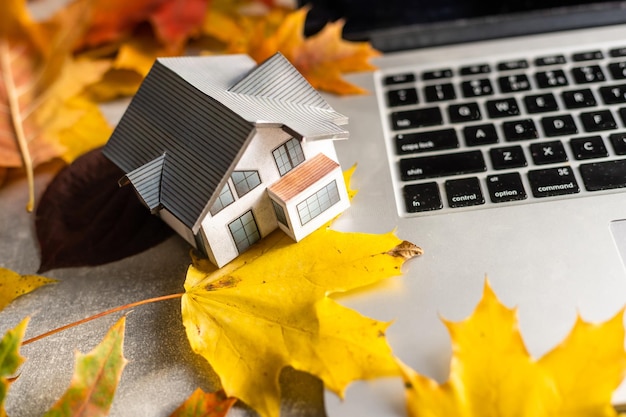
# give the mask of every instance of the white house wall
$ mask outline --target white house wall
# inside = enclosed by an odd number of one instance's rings
[[[229,182],[235,201],[214,216],[209,215],[203,220],[201,230],[210,246],[206,251],[210,259],[219,266],[223,266],[239,255],[228,226],[232,222],[251,208],[262,239],[277,228],[278,224],[271,202],[265,189],[281,178],[272,154],[274,150],[292,137],[280,128],[262,128],[257,130],[256,134],[237,164],[234,171],[258,171],[261,182],[259,186],[249,192],[242,197],[237,196],[231,181]],[[336,160],[336,154],[331,139],[313,142],[301,142],[305,158],[308,159],[320,152],[324,153],[332,159]]]
[[[197,247],[192,231],[188,228],[179,220],[173,215],[165,209],[163,209],[158,212],[161,219],[171,228],[178,234],[182,237],[195,248]]]
[[[289,200],[286,204],[286,214],[290,221],[294,236],[296,241],[299,241],[322,226],[330,220],[338,215],[348,208],[350,204],[349,199],[345,185],[341,168],[338,167],[326,175],[295,197]],[[317,216],[304,225],[301,225],[300,218],[298,213],[297,206],[299,204],[334,180],[336,181],[337,188],[339,195],[339,201]]]
[[[303,146],[305,157],[307,160],[320,153],[325,154],[329,158],[337,162],[338,162],[338,157],[334,145],[334,141],[330,140],[319,140],[315,141],[309,141]]]

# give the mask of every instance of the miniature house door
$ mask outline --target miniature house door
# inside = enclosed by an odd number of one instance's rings
[[[248,211],[229,224],[229,229],[239,253],[241,254],[246,250],[254,243],[260,239],[260,234],[252,211]]]

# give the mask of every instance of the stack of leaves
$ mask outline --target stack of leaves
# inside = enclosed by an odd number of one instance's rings
[[[38,165],[56,158],[71,162],[78,156],[105,143],[112,130],[100,112],[97,102],[133,95],[157,57],[196,53],[220,54],[227,53],[247,53],[260,62],[280,49],[315,87],[340,94],[362,93],[361,89],[342,79],[343,72],[372,70],[368,60],[378,54],[368,43],[345,42],[341,37],[342,22],[331,23],[318,34],[310,38],[304,38],[304,23],[307,11],[281,7],[268,0],[172,0],[74,0],[42,23],[30,19],[25,0],[7,0],[0,3],[0,186],[9,168],[22,168],[27,174],[29,186],[28,210],[34,207],[34,170]]]
[[[101,114],[96,104],[80,96],[86,86],[99,80],[111,66],[110,62],[101,60],[77,59],[72,55],[72,45],[84,33],[84,8],[75,8],[58,14],[55,20],[45,23],[32,22],[27,12],[24,0],[6,0],[0,6],[0,171],[9,168],[24,167],[29,180],[30,196],[27,208],[32,211],[34,204],[34,169],[37,165],[58,157],[70,162],[77,156],[97,145],[105,142],[111,131]]]

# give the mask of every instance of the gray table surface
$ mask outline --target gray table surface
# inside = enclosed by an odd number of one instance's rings
[[[49,271],[44,275],[60,280],[55,284],[46,286],[19,298],[0,313],[0,331],[2,335],[28,315],[31,319],[25,338],[35,336],[57,327],[117,306],[152,297],[181,292],[189,262],[189,245],[175,235],[163,243],[143,253],[120,261],[97,267],[68,268]],[[167,416],[198,387],[211,392],[219,387],[216,375],[204,359],[192,352],[187,340],[181,318],[180,299],[137,307],[128,314],[123,354],[130,361],[123,372],[110,416]],[[118,313],[74,328],[26,346],[20,351],[27,359],[16,382],[10,388],[5,408],[11,417],[40,416],[61,396],[69,384],[73,369],[75,351],[88,352],[103,338],[109,328],[123,313]],[[34,214],[25,212],[27,194],[25,177],[12,175],[0,190],[0,266],[25,274],[37,273],[39,253],[34,226]],[[288,369],[281,376],[285,399],[283,415],[323,416],[323,388],[320,381],[309,375]],[[58,167],[53,164],[38,170],[36,178],[39,195]],[[250,411],[240,403],[230,415],[249,415]]]

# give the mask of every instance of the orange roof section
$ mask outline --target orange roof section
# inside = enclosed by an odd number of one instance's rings
[[[302,163],[267,189],[284,202],[288,201],[308,188],[335,169],[339,167],[338,163],[329,158],[325,155],[320,153],[314,157]]]

